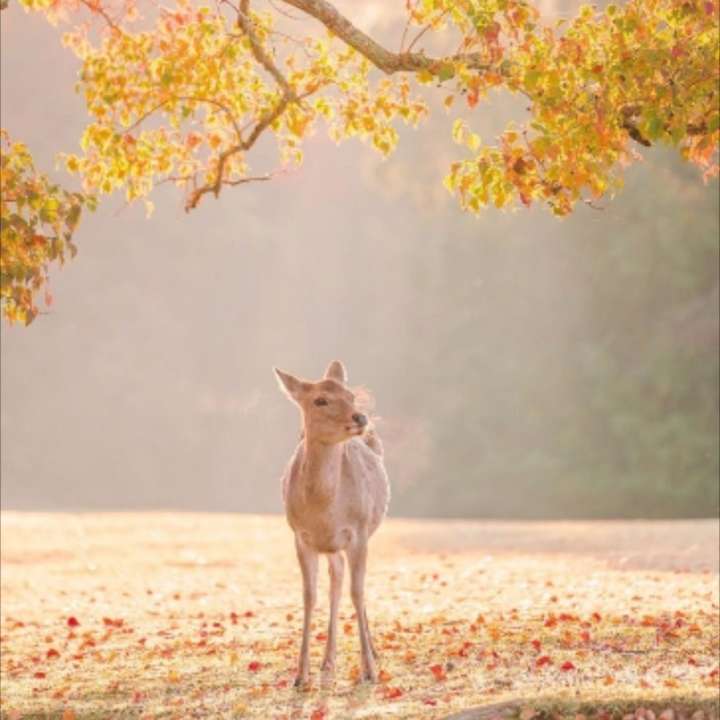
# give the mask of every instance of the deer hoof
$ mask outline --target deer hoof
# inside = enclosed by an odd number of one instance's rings
[[[302,675],[298,675],[295,679],[293,684],[295,688],[304,689],[308,688],[310,684],[309,677],[303,677]]]

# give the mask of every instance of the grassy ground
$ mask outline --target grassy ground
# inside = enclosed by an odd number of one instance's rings
[[[327,615],[326,572],[321,573],[321,601],[313,634],[314,688],[302,694],[291,688],[301,625],[301,591],[289,531],[280,517],[172,514],[54,515],[7,513],[2,515],[2,715],[8,718],[175,718],[440,718],[474,707],[492,707],[478,718],[513,714],[528,720],[536,713],[591,714],[601,709],[620,715],[644,706],[648,720],[669,706],[688,716],[699,710],[716,715],[718,691],[718,522],[710,521],[667,523],[516,523],[388,521],[372,541],[367,591],[369,619],[381,654],[381,681],[376,687],[356,684],[359,656],[351,604],[345,596],[341,608],[338,668],[334,683],[322,683],[319,671]]]

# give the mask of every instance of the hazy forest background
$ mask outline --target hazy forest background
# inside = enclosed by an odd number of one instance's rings
[[[508,213],[486,210],[478,220],[461,212],[440,181],[458,150],[449,139],[451,125],[439,112],[417,131],[404,129],[397,153],[386,162],[356,141],[337,148],[322,134],[307,143],[304,167],[271,182],[230,190],[185,217],[180,196],[171,188],[157,191],[152,219],[116,198],[85,219],[76,237],[80,255],[51,278],[55,304],[29,328],[2,328],[2,504],[5,509],[164,508],[260,512],[281,510],[278,479],[297,436],[298,417],[276,388],[272,365],[313,379],[333,357],[345,360],[352,380],[375,391],[393,487],[392,515],[476,517],[700,517],[718,514],[718,187],[673,154],[652,149],[627,174],[625,191],[602,209],[582,208],[561,222],[540,209]],[[71,93],[78,64],[46,21],[12,4],[2,15],[2,124],[29,145],[39,169],[52,170],[57,150],[75,151],[85,115],[82,98]],[[404,7],[381,2],[347,2],[356,23],[382,40],[400,36]],[[512,114],[514,99],[500,95],[467,115],[482,136],[491,138]],[[566,14],[577,5],[544,4],[545,16]]]

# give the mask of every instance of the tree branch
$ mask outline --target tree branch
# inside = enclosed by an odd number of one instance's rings
[[[268,53],[266,53],[256,35],[253,24],[248,12],[249,0],[243,0],[239,11],[237,15],[237,25],[248,37],[253,55],[256,59],[272,77],[288,98],[293,101],[297,99],[295,95],[294,91],[273,60]]]
[[[397,72],[413,72],[428,70],[434,74],[438,72],[441,66],[451,62],[461,62],[472,68],[480,71],[491,69],[479,53],[457,54],[439,58],[428,57],[424,52],[408,52],[394,53],[383,47],[340,14],[334,6],[325,0],[280,0],[285,3],[316,19],[332,32],[366,58],[379,69],[387,74],[393,74]]]
[[[203,195],[211,192],[217,197],[224,181],[224,168],[229,158],[239,152],[247,152],[255,143],[269,125],[282,115],[289,104],[301,101],[300,100],[269,54],[265,51],[258,39],[249,14],[249,0],[242,0],[237,16],[237,24],[248,36],[253,54],[255,58],[273,78],[282,91],[282,95],[276,106],[265,114],[256,124],[248,137],[220,153],[217,163],[216,176],[213,183],[206,183],[192,192],[189,197],[186,204],[186,211],[190,211],[196,207]],[[230,184],[239,184],[239,181],[234,181]]]

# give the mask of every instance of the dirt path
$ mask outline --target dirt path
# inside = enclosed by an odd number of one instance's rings
[[[356,686],[357,642],[349,598],[343,598],[338,668],[334,686],[321,687],[319,673],[326,618],[326,579],[323,571],[312,658],[318,686],[301,695],[290,687],[299,637],[301,594],[290,534],[282,518],[232,515],[148,514],[55,515],[8,513],[2,515],[2,709],[7,716],[106,717],[385,718],[440,718],[469,707],[521,696],[537,706],[633,702],[644,700],[710,702],[718,693],[718,523],[713,521],[534,523],[390,520],[372,542],[368,589],[370,621],[382,653],[382,682],[374,688]]]

